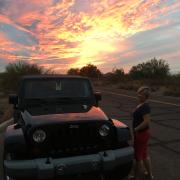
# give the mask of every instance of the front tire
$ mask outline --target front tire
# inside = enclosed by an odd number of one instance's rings
[[[4,150],[3,159],[3,163],[4,161],[5,160],[9,160],[13,159],[13,155],[12,155],[8,153]],[[8,176],[5,171],[5,167],[3,172],[4,176],[4,180],[18,180],[20,179],[15,179]],[[3,164],[3,166],[4,166],[4,165]]]
[[[129,162],[129,163],[116,167],[113,171],[106,172],[104,175],[104,179],[107,180],[119,180],[123,179],[128,176],[128,175],[130,172],[132,168],[133,162]]]
[[[14,179],[13,179],[8,176],[4,176],[4,180],[16,180]]]

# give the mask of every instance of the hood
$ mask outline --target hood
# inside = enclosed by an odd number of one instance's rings
[[[27,124],[36,125],[49,124],[54,123],[71,122],[78,121],[97,120],[108,120],[108,118],[105,114],[99,107],[84,105],[67,105],[69,106],[53,107],[47,107],[44,109],[37,107],[36,109],[36,107],[26,110],[22,114],[23,119],[24,119]]]

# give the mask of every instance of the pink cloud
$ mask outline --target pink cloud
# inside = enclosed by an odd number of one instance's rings
[[[145,1],[133,0],[123,0],[119,1],[115,0],[89,0],[88,3],[81,4],[78,10],[78,4],[81,1],[69,0],[63,0],[55,3],[51,0],[46,1],[42,0],[38,1],[34,0],[30,1],[26,0],[17,0],[15,4],[9,0],[4,1],[4,7],[0,16],[0,23],[4,23],[12,25],[21,32],[25,32],[31,35],[28,38],[23,36],[24,40],[29,41],[33,38],[38,40],[38,42],[29,47],[13,42],[8,39],[8,35],[0,33],[0,39],[4,46],[0,45],[0,52],[3,52],[6,48],[6,53],[4,53],[3,58],[6,59],[5,54],[7,54],[7,60],[12,56],[17,56],[17,59],[22,58],[31,61],[36,61],[37,62],[43,59],[45,61],[49,59],[49,63],[44,63],[44,66],[49,66],[56,68],[64,67],[60,61],[66,60],[68,66],[64,66],[69,67],[81,66],[91,62],[98,65],[108,63],[114,59],[108,60],[108,57],[112,57],[118,53],[125,52],[132,46],[131,42],[127,43],[126,39],[144,31],[151,30],[171,23],[171,20],[165,19],[157,19],[163,14],[167,14],[171,12],[175,13],[180,5],[178,1],[168,5],[161,0],[151,0]],[[133,56],[137,56],[137,51],[125,53],[123,58],[133,58]],[[55,60],[59,59],[59,67],[55,67],[53,63],[50,59],[52,57],[56,57]],[[15,54],[15,50],[19,52],[19,54]],[[26,50],[28,55],[24,55]],[[11,59],[16,59],[15,57]]]

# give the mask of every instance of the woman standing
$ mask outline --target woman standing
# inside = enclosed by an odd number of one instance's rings
[[[134,140],[135,160],[136,160],[135,169],[135,174],[133,179],[137,180],[141,179],[142,176],[144,172],[144,168],[146,170],[146,174],[149,178],[151,180],[153,179],[152,171],[151,167],[151,163],[149,154],[148,149],[148,142],[150,138],[150,132],[149,127],[151,119],[150,116],[151,109],[148,103],[148,99],[150,95],[150,88],[145,86],[138,89],[137,93],[139,101],[139,103],[133,113],[133,124]]]

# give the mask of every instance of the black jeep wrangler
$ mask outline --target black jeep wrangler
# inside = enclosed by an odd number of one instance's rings
[[[98,106],[98,101],[101,100],[101,93],[93,93],[92,85],[88,79],[83,77],[79,77],[56,75],[37,75],[35,76],[26,76],[22,78],[19,88],[18,95],[11,95],[9,98],[10,103],[14,105],[14,124],[8,127],[5,134],[4,149],[4,176],[5,180],[49,179],[59,179],[66,177],[86,174],[91,173],[95,173],[102,176],[106,179],[120,179],[127,176],[131,168],[133,159],[133,148],[128,143],[131,138],[129,129],[126,125],[119,121],[114,119],[108,118],[102,110]]]

